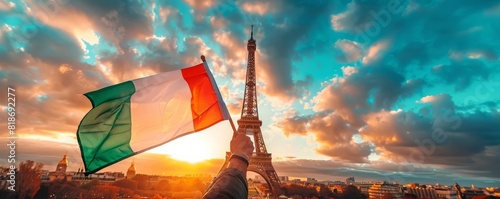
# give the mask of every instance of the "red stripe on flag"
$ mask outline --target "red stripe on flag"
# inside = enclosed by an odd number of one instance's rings
[[[207,73],[204,68],[203,63],[195,66],[181,70],[183,77],[188,84],[192,94],[191,103],[192,112],[194,127],[194,131],[199,131],[204,129],[220,121],[224,120],[220,105],[219,105],[217,96],[212,86],[209,78]]]

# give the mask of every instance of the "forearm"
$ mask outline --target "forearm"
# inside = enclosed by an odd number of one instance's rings
[[[229,199],[248,198],[248,187],[246,179],[246,163],[240,161],[236,159],[231,159],[228,167],[221,172],[216,178],[210,188],[203,197],[203,199],[221,198],[222,199]]]
[[[232,158],[231,160],[230,158],[229,164],[227,168],[232,168],[238,170],[240,172],[244,179],[246,179],[247,168],[248,166],[245,162],[241,161],[242,160]]]
[[[207,191],[203,197],[203,199],[210,199],[214,198],[221,199],[239,199],[248,198],[248,185],[246,180],[246,176],[247,168],[249,165],[249,156],[251,156],[254,149],[253,144],[248,136],[243,133],[238,133],[232,138],[230,145],[230,151],[233,153],[229,159],[229,163],[227,167],[220,172],[209,187]]]

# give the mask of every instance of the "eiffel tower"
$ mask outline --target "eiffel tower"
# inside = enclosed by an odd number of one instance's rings
[[[261,130],[262,122],[259,118],[257,104],[256,77],[255,62],[256,40],[253,39],[253,24],[252,26],[251,37],[248,41],[247,47],[248,53],[248,60],[245,89],[241,118],[237,121],[238,125],[238,133],[245,133],[250,136],[254,136],[255,151],[250,158],[248,170],[256,173],[262,176],[269,186],[273,197],[277,198],[282,193],[280,180],[272,164],[272,160],[271,153],[268,153],[266,148]],[[226,152],[226,159],[222,168],[226,168],[229,162],[231,152]]]

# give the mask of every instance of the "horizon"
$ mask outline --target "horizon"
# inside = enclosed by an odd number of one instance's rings
[[[359,180],[356,176],[338,177],[334,176],[330,177],[324,176],[320,177],[279,175],[280,176],[287,176],[290,180],[299,179],[304,182],[306,178],[313,178],[319,182],[324,181],[336,181],[345,182],[345,179],[349,177],[354,177],[356,183],[376,183],[386,182],[384,178],[377,178],[365,180]],[[187,171],[176,171],[173,173],[161,173],[149,172],[145,173],[137,172],[136,175],[141,175],[162,176],[187,177],[191,177],[190,175],[204,174],[205,175],[215,176],[218,172],[218,168],[217,170],[211,170],[211,173],[203,173],[204,171],[197,171],[197,172],[189,170]],[[199,162],[193,163],[185,161],[172,159],[172,161],[176,161],[178,165],[179,164],[187,165],[199,169],[196,165],[204,164],[208,162],[212,162],[215,161],[221,164],[225,160],[221,159],[214,159],[204,160]],[[470,187],[473,185],[480,188],[493,187],[500,187],[500,185],[488,184],[475,184],[470,181],[465,180],[463,181],[455,181],[462,187]],[[424,182],[412,181],[408,181],[404,182],[396,182],[401,185],[416,183],[435,186],[437,182],[441,186],[450,186],[452,187],[455,182],[446,182],[450,184],[448,184],[437,181],[433,182],[429,181]],[[118,167],[125,168],[118,171],[110,169],[109,167],[99,171],[96,173],[116,172],[120,172],[126,174],[126,171],[130,165],[122,165]],[[247,179],[254,179],[258,174],[249,170],[247,173]],[[44,165],[42,169],[50,172],[55,170],[55,164],[53,168],[48,168],[48,165]],[[77,172],[79,169],[72,170],[70,169],[66,172]],[[463,182],[468,182],[472,184],[466,184]],[[143,163],[142,165],[148,165]],[[138,169],[137,165],[135,169]],[[388,183],[394,183],[393,181]],[[67,167],[70,168],[75,168],[73,167]]]
[[[331,176],[353,176],[357,179],[380,179],[386,181],[435,183],[464,182],[478,186],[500,186],[500,76],[500,2],[488,1],[447,0],[439,1],[392,0],[385,2],[360,0],[318,1],[240,1],[231,2],[215,0],[198,3],[194,0],[152,1],[57,1],[49,2],[15,0],[0,3],[0,91],[0,115],[8,116],[10,94],[15,94],[15,133],[11,136],[8,122],[0,122],[0,165],[10,165],[9,142],[16,140],[15,164],[27,160],[43,163],[51,171],[64,154],[68,154],[69,171],[84,167],[75,133],[81,120],[93,105],[83,94],[118,83],[191,66],[201,63],[200,56],[204,54],[233,120],[239,120],[241,112],[248,55],[246,47],[252,25],[257,46],[256,57],[256,70],[259,118],[263,123],[261,127],[267,149],[272,154],[274,167],[279,176],[295,176],[299,174],[321,179]],[[125,159],[98,172],[128,168],[132,159],[147,173],[180,172],[191,169],[218,170],[229,146],[232,130],[228,121],[222,121],[208,129],[182,137],[138,155]]]

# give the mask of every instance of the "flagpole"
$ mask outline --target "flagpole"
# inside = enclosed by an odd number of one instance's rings
[[[233,129],[233,138],[236,137],[237,133],[238,133],[233,122],[232,118],[229,119],[232,129]]]
[[[231,126],[233,130],[233,138],[237,136],[237,131],[235,127],[234,122],[233,123],[232,116],[231,118],[229,114],[229,121]],[[206,67],[207,71],[207,72],[211,72],[210,71],[208,67],[208,63],[207,65],[206,59],[204,55],[200,55],[202,56],[200,57],[204,64],[207,68]]]

